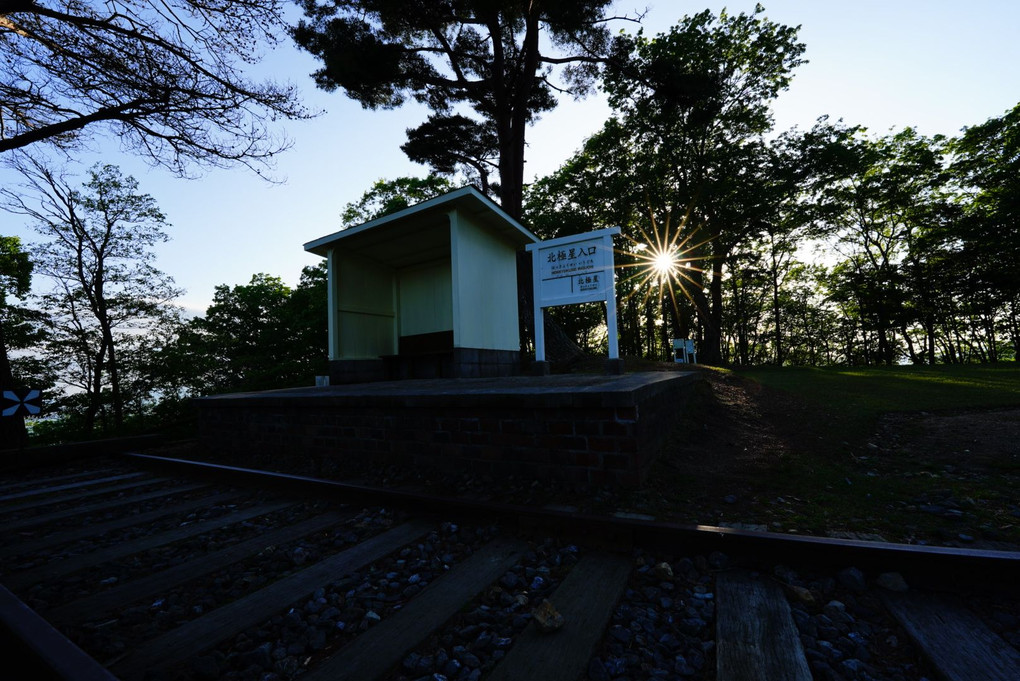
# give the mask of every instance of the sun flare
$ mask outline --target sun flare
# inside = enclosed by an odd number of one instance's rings
[[[679,264],[679,260],[677,252],[672,249],[659,251],[653,255],[650,264],[652,270],[659,280],[666,280],[670,279],[676,275],[676,269]]]
[[[670,300],[679,315],[678,295],[685,297],[697,307],[693,291],[700,293],[701,286],[700,275],[703,271],[699,264],[708,257],[703,252],[703,247],[711,239],[699,238],[701,230],[688,224],[689,210],[678,226],[671,228],[670,215],[662,225],[652,215],[650,223],[652,228],[650,233],[638,226],[638,232],[642,238],[627,237],[631,242],[631,248],[621,254],[625,255],[625,262],[617,265],[630,271],[623,281],[631,283],[631,289],[624,299],[637,295],[642,297],[642,305],[652,298],[657,298],[664,304]]]

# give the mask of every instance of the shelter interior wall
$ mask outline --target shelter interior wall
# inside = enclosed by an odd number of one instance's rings
[[[340,255],[334,260],[337,273],[337,286],[336,305],[338,344],[336,359],[374,358],[385,355],[395,354],[397,346],[396,329],[396,275],[392,269],[384,265],[361,258],[355,259]]]
[[[500,239],[458,213],[452,216],[451,224],[453,271],[454,340],[456,347],[483,348],[498,350],[518,350],[520,345],[518,323],[516,252]]]
[[[399,336],[406,336],[443,331],[453,330],[453,301],[451,263],[449,259],[403,269],[398,272],[399,310]]]

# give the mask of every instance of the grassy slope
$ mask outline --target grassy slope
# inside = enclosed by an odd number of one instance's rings
[[[956,365],[880,367],[835,367],[817,368],[795,367],[757,369],[740,373],[770,388],[782,390],[829,413],[839,415],[842,440],[859,442],[871,435],[878,419],[883,413],[901,411],[927,411],[932,412],[983,409],[1020,405],[1020,364],[999,364],[995,365]]]
[[[653,485],[660,512],[670,507],[679,518],[708,524],[737,522],[763,524],[777,530],[825,534],[833,532],[879,534],[890,540],[958,543],[960,535],[1010,542],[1020,542],[1020,532],[1011,510],[1016,502],[1016,471],[957,476],[914,454],[908,456],[873,442],[879,417],[888,412],[956,412],[1020,406],[1020,365],[1005,364],[994,366],[775,368],[742,371],[729,378],[741,381],[756,404],[761,431],[774,429],[782,454],[733,470],[684,475],[683,465],[660,469],[664,477]],[[967,511],[961,520],[922,510],[948,499]],[[710,421],[725,406],[710,400],[694,407],[693,419]],[[710,459],[729,443],[716,443],[716,452],[702,451]],[[718,422],[721,428],[733,427],[738,420]],[[730,494],[739,498],[737,503],[719,501]]]

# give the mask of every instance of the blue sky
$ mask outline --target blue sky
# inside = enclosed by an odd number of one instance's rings
[[[280,182],[271,185],[243,168],[207,171],[197,180],[178,179],[120,151],[116,138],[97,138],[94,153],[83,157],[82,171],[96,161],[116,163],[139,180],[142,191],[153,196],[168,218],[172,240],[158,249],[158,266],[188,291],[179,301],[192,313],[205,311],[217,284],[245,284],[255,272],[266,272],[296,285],[302,267],[319,261],[303,251],[301,244],[339,229],[339,212],[377,180],[427,173],[425,168],[409,162],[399,149],[407,129],[424,121],[428,111],[414,104],[395,111],[365,111],[341,94],[319,92],[308,76],[317,66],[314,59],[285,43],[262,62],[260,73],[298,85],[307,108],[325,112],[314,120],[286,123],[284,129],[294,145],[280,157],[274,175]],[[775,0],[764,3],[767,18],[780,23],[801,26],[799,37],[806,45],[806,63],[796,71],[792,85],[774,104],[776,129],[809,128],[821,115],[867,126],[875,135],[913,125],[923,134],[956,134],[961,128],[1001,115],[1020,101],[1020,44],[1015,28],[1020,25],[1020,3],[1012,0],[843,0]],[[529,130],[526,181],[555,170],[603,123],[609,112],[601,97],[564,102]],[[650,3],[644,23],[646,35],[665,30],[683,16],[707,8],[717,13],[725,7],[731,14],[753,11],[755,2],[659,2]],[[0,212],[0,234],[37,238],[20,217]],[[624,1],[618,4],[618,13],[646,6]],[[18,178],[0,171],[0,182],[10,184]],[[620,24],[629,32],[637,29],[631,24]]]

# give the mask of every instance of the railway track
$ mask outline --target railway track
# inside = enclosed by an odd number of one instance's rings
[[[8,475],[0,485],[0,515],[4,538],[0,551],[0,609],[13,656],[5,660],[5,678],[84,680],[242,680],[425,679],[459,681],[534,679],[1019,679],[1020,605],[1016,591],[1020,554],[883,545],[666,525],[639,519],[591,517],[545,509],[499,506],[136,455],[72,462]],[[7,677],[15,658],[26,671]]]

